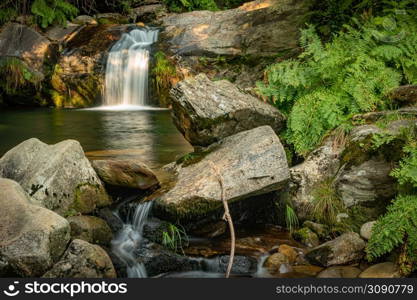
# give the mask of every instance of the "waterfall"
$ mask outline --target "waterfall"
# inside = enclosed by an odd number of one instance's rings
[[[158,30],[149,28],[140,28],[131,31],[122,35],[121,39],[111,48],[107,62],[105,78],[105,85],[104,106],[146,106],[148,103],[148,73],[150,54],[150,46],[157,41],[158,35]]]
[[[137,205],[133,215],[129,214],[127,222],[112,242],[112,251],[127,267],[127,274],[129,278],[143,278],[147,277],[145,266],[140,262],[137,261],[134,251],[138,249],[141,243],[143,228],[152,206],[152,202],[146,202]]]

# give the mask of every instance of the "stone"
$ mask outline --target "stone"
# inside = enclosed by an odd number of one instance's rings
[[[308,265],[295,265],[297,266],[292,266],[294,272],[301,274],[306,275],[310,277],[314,277],[323,270],[323,268],[318,266]]]
[[[45,36],[52,41],[62,43],[64,43],[74,37],[77,32],[77,31],[81,29],[81,26],[77,24],[71,23],[66,23],[68,24],[64,27],[57,25],[52,27],[46,31]]]
[[[363,272],[359,274],[359,278],[397,278],[401,277],[400,274],[399,267],[395,264],[391,262],[383,262],[385,263],[381,263],[371,266],[363,271]]]
[[[65,216],[75,212],[87,213],[91,212],[97,207],[109,205],[111,201],[90,163],[85,156],[80,143],[74,140],[66,140],[54,145],[48,145],[35,138],[32,138],[21,143],[6,153],[0,160],[0,177],[16,180],[34,201],[47,208]]]
[[[42,276],[45,278],[116,278],[116,272],[109,256],[100,246],[94,245],[82,240],[76,239],[71,242],[71,243],[61,259],[47,272]]]
[[[80,239],[88,242],[94,244],[109,246],[113,236],[112,232],[108,224],[104,220],[94,216],[88,216],[83,215],[79,216],[72,216],[67,218],[71,228],[71,239]]]
[[[168,40],[170,50],[176,54],[187,56],[211,56],[226,55],[230,56],[237,55],[244,56],[249,55],[258,56],[275,56],[279,53],[297,48],[300,28],[304,23],[309,4],[305,1],[279,0],[262,0],[246,3],[239,8],[216,12],[208,11],[196,11],[179,14],[171,14],[161,20],[165,29],[163,38]]]
[[[231,274],[236,275],[249,275],[255,272],[257,268],[257,260],[252,257],[238,255],[234,257]],[[219,256],[214,258],[208,259],[203,260],[202,265],[203,270],[208,272],[219,273],[226,273],[230,257],[229,255]]]
[[[86,15],[79,15],[81,16],[77,16],[72,22],[79,25],[96,25],[98,24],[97,20],[93,17]]]
[[[45,62],[52,54],[50,46],[51,46],[51,42],[39,33],[27,26],[15,23],[9,23],[0,31],[0,58],[11,57],[15,57],[21,60],[33,71],[43,76],[43,69]]]
[[[310,221],[306,221],[303,223],[303,227],[306,227],[315,232],[320,239],[325,239],[328,235],[330,231],[328,227],[328,226]]]
[[[327,268],[321,272],[316,276],[319,278],[357,278],[361,271],[360,269],[355,267],[349,266],[334,266]]]
[[[401,104],[408,104],[415,105],[417,102],[417,85],[405,85],[397,88],[392,91],[389,95],[391,99],[400,103]]]
[[[282,264],[288,264],[289,262],[289,258],[285,255],[281,253],[278,252],[278,253],[273,254],[267,258],[264,264],[264,267],[267,268],[270,273],[275,273],[279,272],[280,268]]]
[[[260,126],[267,125],[271,126],[277,134],[284,125],[284,116],[274,107],[248,94],[241,92],[238,88],[228,81],[224,80],[214,82],[208,79],[205,74],[200,74],[193,78],[188,78],[178,83],[171,91],[173,119],[176,126],[184,136],[192,145],[203,146],[207,146],[224,138],[242,131],[252,129]]]
[[[67,221],[59,215],[32,202],[25,192],[17,182],[0,177],[0,275],[11,277],[19,276],[30,277],[36,277],[41,275],[49,269],[60,257],[63,254],[70,239],[70,227]]]
[[[313,232],[313,231],[306,227],[304,227],[292,233],[293,238],[308,247],[315,247],[319,245],[319,239],[316,233]]]
[[[100,13],[95,16],[95,18],[99,24],[125,24],[129,23],[129,18],[118,13]]]
[[[361,227],[360,232],[361,237],[365,239],[365,240],[369,240],[371,237],[372,233],[372,229],[376,222],[376,221],[365,222]]]
[[[224,199],[229,202],[235,202],[252,197],[265,194],[282,189],[288,181],[289,176],[288,165],[285,153],[279,139],[269,126],[264,126],[242,132],[224,139],[218,143],[214,144],[198,153],[194,153],[179,161],[177,167],[177,177],[170,187],[163,187],[148,198],[155,199],[154,212],[166,218],[176,220],[184,218],[188,220],[198,220],[223,207],[221,191],[218,174],[221,174],[224,191]]]
[[[288,258],[289,262],[289,263],[293,264],[297,259],[298,255],[297,251],[292,247],[288,245],[284,244],[283,244],[279,246],[278,251],[279,253],[283,254]]]
[[[306,253],[306,257],[308,261],[312,264],[327,267],[336,265],[340,265],[352,263],[360,260],[364,255],[365,242],[360,238],[359,234],[352,232],[348,232],[350,233],[345,233],[333,240],[329,241],[314,248],[310,250]]]
[[[159,182],[156,176],[148,166],[137,160],[95,160],[91,162],[94,169],[103,182],[109,185],[114,186],[132,188],[143,190],[154,188],[158,186]]]
[[[162,14],[166,13],[166,9],[164,5],[160,3],[156,3],[154,4],[144,5],[131,9],[130,16],[130,17],[135,23],[140,21],[141,22],[147,23],[153,21],[159,17]]]

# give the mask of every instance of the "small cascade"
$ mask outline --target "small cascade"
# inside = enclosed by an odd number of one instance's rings
[[[131,31],[122,35],[121,39],[111,48],[107,62],[105,78],[105,85],[104,106],[144,106],[148,105],[148,73],[151,45],[157,41],[158,35],[158,30],[150,28],[140,28]]]
[[[139,248],[142,240],[143,227],[147,219],[152,206],[152,202],[146,202],[137,205],[133,214],[129,213],[127,222],[112,242],[112,251],[120,260],[124,262],[127,267],[127,274],[129,278],[143,278],[147,277],[145,266],[141,263],[137,261],[134,251]]]

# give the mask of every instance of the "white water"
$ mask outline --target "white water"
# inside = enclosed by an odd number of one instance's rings
[[[142,108],[148,106],[148,74],[150,54],[150,46],[157,41],[158,35],[158,30],[145,28],[135,29],[122,35],[121,39],[113,46],[109,54],[107,62],[105,78],[105,88],[104,105],[112,107],[117,109],[117,106],[121,106],[121,110],[125,110],[130,106]]]
[[[152,202],[146,202],[137,205],[133,215],[129,214],[127,222],[112,242],[112,251],[118,258],[124,262],[127,267],[127,276],[130,278],[143,278],[147,277],[145,266],[137,260],[134,253],[136,249],[138,249],[142,240],[143,227],[146,221],[152,206]]]

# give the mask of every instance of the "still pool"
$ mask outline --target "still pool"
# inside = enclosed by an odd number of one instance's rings
[[[61,109],[20,109],[18,110],[0,110],[0,156],[24,140],[35,137],[46,143],[51,144],[67,139],[74,139],[79,141],[90,159],[107,158],[138,158],[152,167],[157,167],[170,162],[193,150],[178,131],[172,122],[169,110],[121,110]]]

